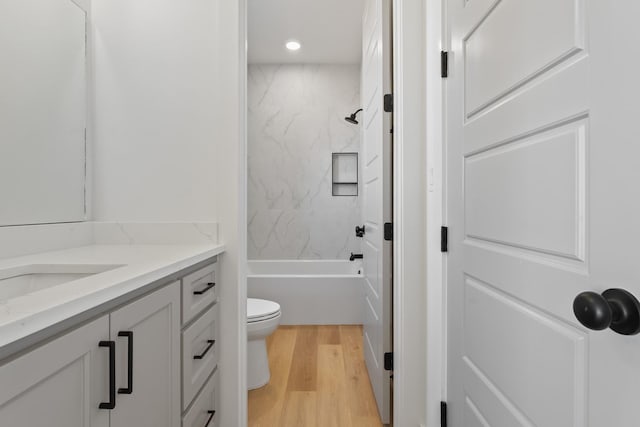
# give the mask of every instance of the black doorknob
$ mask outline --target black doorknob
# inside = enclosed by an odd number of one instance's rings
[[[636,298],[626,290],[614,288],[606,290],[601,295],[595,292],[583,292],[574,299],[573,306],[573,310],[576,317],[581,324],[590,329],[595,330],[602,330],[609,328],[618,333],[624,335],[634,335],[640,333],[640,304]]]

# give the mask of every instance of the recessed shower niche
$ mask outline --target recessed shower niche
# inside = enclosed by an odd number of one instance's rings
[[[344,153],[332,153],[332,196],[358,196],[358,152],[348,152]]]

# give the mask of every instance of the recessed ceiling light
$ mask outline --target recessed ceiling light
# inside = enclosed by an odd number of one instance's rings
[[[301,44],[299,42],[295,41],[290,41],[286,43],[286,47],[288,50],[295,51],[299,50],[301,48]]]

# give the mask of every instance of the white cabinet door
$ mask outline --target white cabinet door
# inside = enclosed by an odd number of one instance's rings
[[[218,335],[217,305],[214,305],[195,322],[186,329],[182,335],[182,372],[183,408],[185,411],[216,367],[218,360],[218,344],[216,342]]]
[[[108,367],[109,350],[98,346],[99,341],[109,339],[109,327],[108,316],[105,316],[24,355],[0,367],[0,426],[15,427],[109,427],[109,411],[99,409],[99,404],[109,400],[108,380],[109,376]]]
[[[384,353],[392,351],[391,331],[392,263],[391,242],[384,239],[384,222],[392,222],[391,166],[392,162],[391,115],[383,110],[383,95],[391,92],[391,1],[367,0],[363,23],[362,104],[364,110],[362,119],[363,183],[363,218],[365,233],[362,246],[365,285],[364,357],[382,421],[386,423],[390,422],[391,399],[390,373],[384,370]]]
[[[214,263],[207,266],[186,276],[182,280],[182,313],[183,325],[186,325],[207,307],[215,301],[218,293],[216,287],[217,264]]]
[[[179,427],[181,418],[180,405],[180,284],[176,282],[126,306],[112,313],[110,331],[111,339],[116,341],[116,386],[118,390],[116,406],[111,412],[111,427]],[[129,360],[129,350],[133,350],[131,364]],[[129,338],[125,333],[132,333]],[[128,395],[128,387],[132,391]]]
[[[217,378],[218,375],[217,370],[211,377],[203,388],[200,394],[195,400],[192,405],[183,418],[183,427],[217,427],[219,416],[216,417],[217,399],[216,401],[217,393],[216,387],[218,383]]]
[[[640,181],[637,96],[640,90],[638,49],[640,2],[634,1],[537,0],[525,1],[448,0],[447,9],[451,43],[446,102],[447,169],[449,238],[447,298],[448,306],[448,395],[451,426],[636,427],[639,422],[640,338],[620,335],[608,328],[597,332],[581,325],[573,311],[574,298],[585,290],[601,293],[608,288],[623,288],[640,297],[640,269],[638,265],[638,243],[640,236],[640,204],[637,187]],[[593,303],[577,311],[579,317],[604,308]],[[614,322],[624,313],[613,306]]]

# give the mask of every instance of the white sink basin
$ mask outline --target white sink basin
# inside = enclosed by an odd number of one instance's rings
[[[84,264],[58,264],[46,265],[39,264],[35,265],[28,265],[4,270],[0,270],[0,300],[7,300],[29,294],[91,276],[109,271],[124,266],[120,265],[92,264],[90,265]]]

